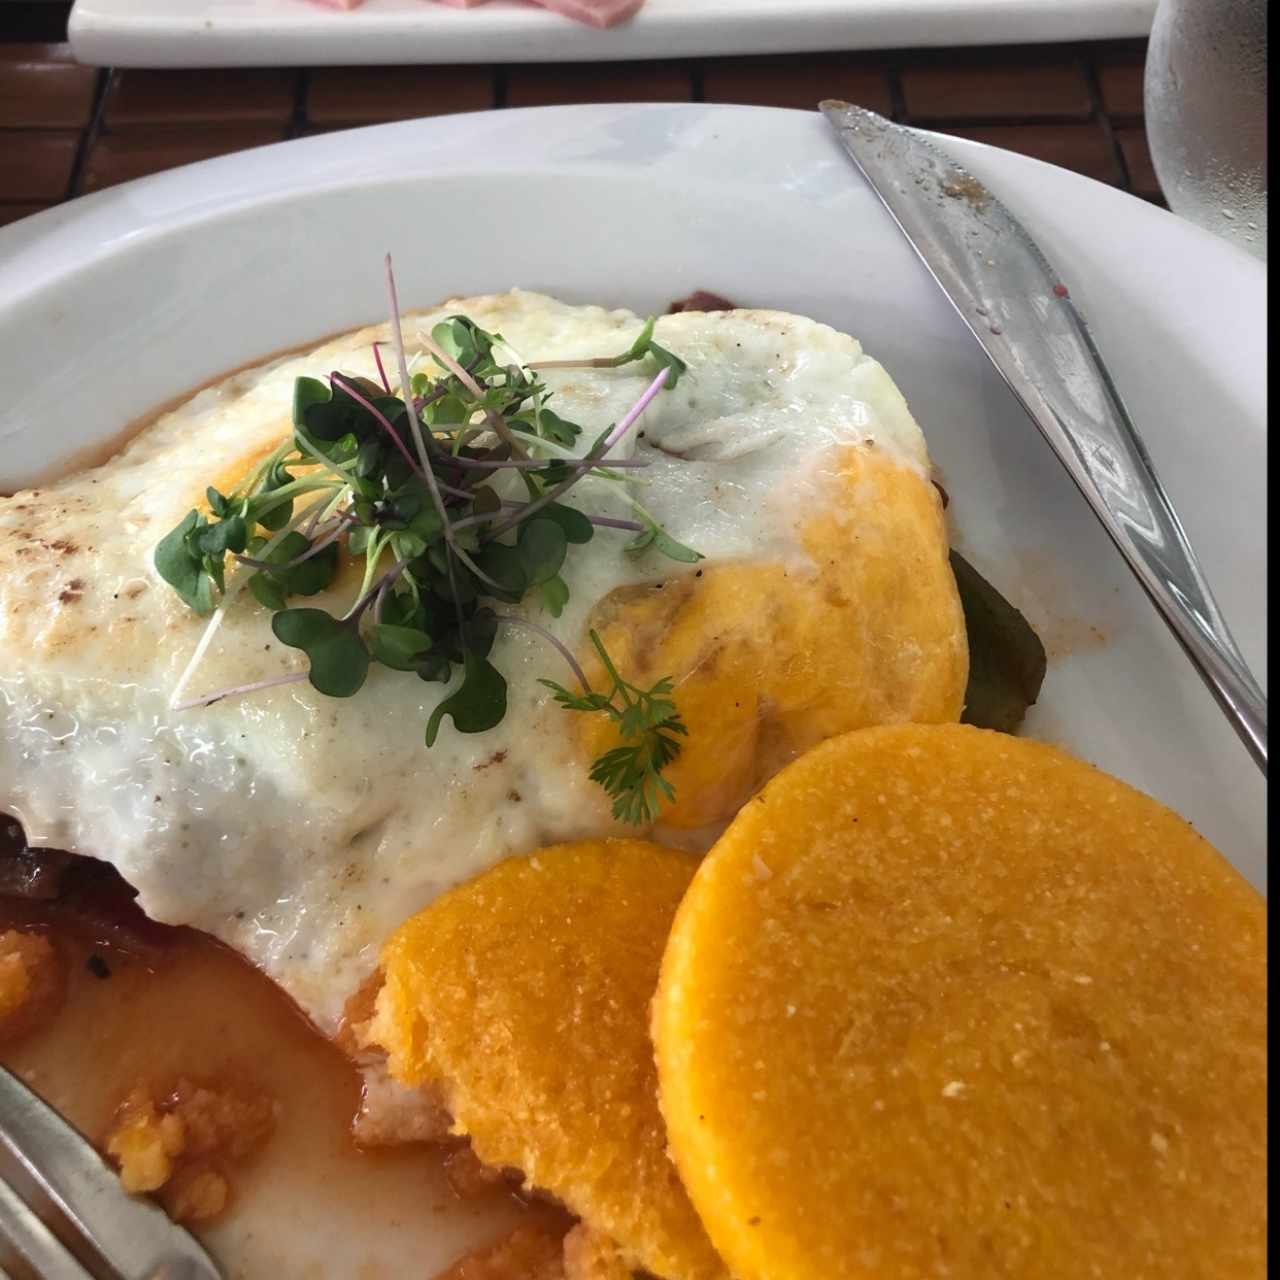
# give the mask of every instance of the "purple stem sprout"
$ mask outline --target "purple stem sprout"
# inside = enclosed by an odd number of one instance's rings
[[[664,366],[632,407],[610,431],[580,462],[575,465],[566,479],[531,503],[517,516],[508,519],[489,532],[488,539],[494,538],[555,501],[604,458],[610,449],[620,442],[661,389],[667,378],[668,370]]]
[[[345,622],[358,623],[361,616],[375,601],[399,576],[411,562],[414,557],[405,557],[397,562],[354,603],[343,620]]]
[[[294,567],[314,557],[339,538],[350,523],[356,519],[354,513],[347,511],[340,514],[337,525],[304,552],[287,561],[278,563],[257,559],[241,554],[236,554],[234,558],[239,562],[257,569],[282,570]]]
[[[634,532],[642,532],[646,527],[639,522],[626,519],[597,516],[588,516],[589,520],[594,526],[617,529]]]
[[[401,440],[389,420],[342,375],[336,374],[331,377],[331,382],[335,382],[350,396],[365,408],[374,417],[390,436],[400,452],[415,473],[422,477],[424,471]]]
[[[476,459],[450,455],[447,462],[462,469],[473,469],[496,470],[505,468],[526,469],[538,469],[546,467],[557,459],[508,459],[504,460]],[[646,459],[622,459],[609,461],[609,468],[631,468],[636,469],[648,467],[652,464]]]
[[[647,527],[639,522],[627,519],[590,515],[585,516],[593,526],[607,528],[620,529],[625,531],[640,532]],[[504,500],[500,503],[504,509],[517,510],[523,510],[528,507],[529,503]]]
[[[512,615],[501,614],[495,616],[498,623],[530,631],[549,643],[559,652],[571,669],[585,693],[590,694],[592,690],[583,669],[569,649],[553,634],[547,629],[535,623]]]
[[[309,677],[307,672],[295,672],[258,681],[233,686],[175,705],[172,709],[177,712],[209,705],[230,697],[239,696],[264,690],[270,688],[306,681]]]
[[[380,378],[384,388],[389,395],[391,394],[391,389],[379,350],[382,343],[375,341],[372,346],[373,354]]]
[[[418,415],[412,404],[412,384],[409,376],[400,318],[400,310],[391,256],[389,252],[384,256],[391,314],[391,332],[393,337],[402,391],[407,400],[408,419],[421,460],[421,474],[426,481],[442,523],[446,542],[450,548],[456,550],[451,526],[435,475],[428,459]],[[474,387],[474,381],[465,375]]]

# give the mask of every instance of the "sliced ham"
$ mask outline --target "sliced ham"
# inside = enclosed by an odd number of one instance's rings
[[[644,0],[534,0],[544,7],[572,19],[600,28],[610,27],[631,17],[643,6]]]
[[[543,7],[576,21],[600,28],[610,27],[631,17],[643,6],[645,0],[533,0]],[[316,0],[316,2],[334,8],[346,10],[352,9],[361,4],[363,0]],[[469,8],[486,2],[486,0],[437,0],[452,7]]]

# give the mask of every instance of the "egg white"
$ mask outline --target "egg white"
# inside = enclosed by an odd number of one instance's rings
[[[207,483],[274,446],[287,433],[294,378],[338,371],[376,377],[371,343],[389,336],[381,325],[235,375],[158,418],[108,464],[0,502],[0,808],[21,818],[31,842],[108,859],[139,892],[142,907],[156,920],[194,925],[236,947],[285,988],[324,1031],[336,1030],[345,1001],[376,963],[378,949],[395,926],[449,886],[516,851],[615,831],[606,800],[575,757],[573,717],[551,704],[538,676],[567,679],[560,659],[537,636],[503,628],[492,659],[509,681],[509,711],[501,726],[481,735],[458,735],[447,721],[433,749],[423,747],[423,725],[446,689],[376,665],[358,696],[336,701],[300,683],[177,713],[168,702],[206,625],[156,576],[153,547],[200,499]],[[820,482],[824,450],[864,441],[924,476],[929,465],[922,435],[890,378],[856,341],[814,321],[772,311],[664,316],[655,337],[690,366],[677,388],[659,395],[620,451],[651,460],[631,489],[675,537],[714,559],[802,558],[796,526],[826,492]],[[627,348],[642,326],[631,311],[574,306],[519,291],[454,301],[405,321],[407,345],[444,315],[462,313],[505,337],[524,361],[608,355]],[[628,534],[603,529],[588,547],[572,547],[564,571],[572,601],[558,621],[532,603],[519,608],[576,648],[590,607],[618,585],[660,579],[678,569],[654,552],[627,552]],[[187,687],[193,695],[302,669],[306,658],[274,641],[268,613],[244,595],[230,611]],[[633,403],[654,373],[647,363],[614,370],[553,370],[545,373],[559,414],[584,426],[580,453]],[[609,483],[588,479],[572,490],[571,502],[591,514],[627,516],[627,503]]]

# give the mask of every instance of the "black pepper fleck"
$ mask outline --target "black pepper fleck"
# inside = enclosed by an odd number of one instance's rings
[[[87,970],[97,978],[103,980],[111,978],[111,971],[105,960],[98,953],[93,953],[87,958],[86,965]]]

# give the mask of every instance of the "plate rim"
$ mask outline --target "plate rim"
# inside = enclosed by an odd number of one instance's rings
[[[74,232],[86,220],[100,216],[125,234],[137,217],[115,218],[116,209],[133,199],[154,197],[167,206],[162,214],[154,207],[142,225],[149,230],[179,226],[200,216],[213,216],[271,197],[289,195],[292,185],[254,175],[261,188],[211,196],[203,190],[197,202],[190,178],[217,176],[245,181],[249,168],[272,158],[312,150],[319,156],[344,151],[354,143],[416,132],[464,132],[497,116],[515,128],[529,120],[579,117],[587,127],[593,120],[617,114],[686,113],[692,117],[722,114],[745,115],[797,124],[803,119],[825,127],[817,110],[741,104],[657,102],[635,103],[570,104],[481,110],[356,126],[315,135],[267,143],[140,177],[74,198],[0,228],[0,311],[12,302],[23,275],[9,281],[15,259],[21,267],[24,250],[39,249],[42,237]],[[1006,148],[933,130],[917,130],[937,144],[982,163],[1007,165],[1049,175],[1099,199],[1119,198],[1129,211],[1188,238],[1188,243],[1255,277],[1253,282],[1265,288],[1267,267],[1238,246],[1142,198],[1087,175]],[[347,181],[326,182],[321,189],[328,190],[371,180],[369,174]],[[101,252],[80,265],[107,255],[115,246],[110,242],[100,245]],[[190,206],[184,206],[183,189],[190,190]],[[293,183],[300,188],[304,179],[299,170]],[[49,273],[48,280],[67,274]]]

